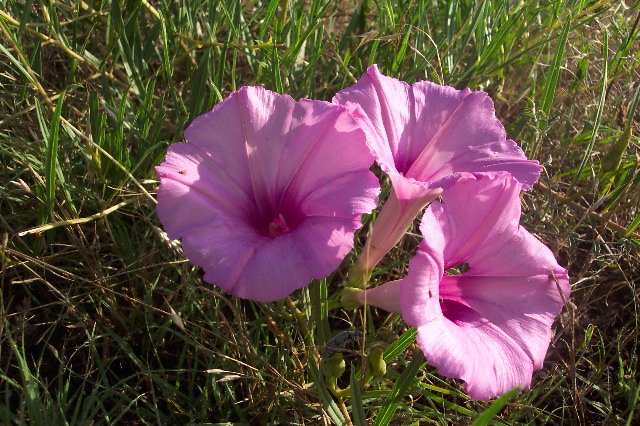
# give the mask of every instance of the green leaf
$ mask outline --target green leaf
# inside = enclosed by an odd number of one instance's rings
[[[330,327],[328,321],[328,305],[327,301],[328,297],[328,290],[326,280],[313,280],[309,286],[309,293],[311,304],[311,314],[316,330],[316,343],[321,346],[326,345],[331,335]]]
[[[387,426],[393,418],[400,404],[401,400],[416,380],[416,375],[424,361],[424,357],[421,352],[418,352],[394,384],[393,388],[391,390],[387,395],[387,399],[380,409],[376,417],[375,424],[377,426]]]
[[[548,70],[542,97],[540,104],[540,109],[543,113],[543,117],[541,121],[541,126],[544,130],[550,117],[551,109],[555,96],[559,79],[561,66],[564,55],[564,51],[567,41],[572,20],[570,15],[564,25],[559,39],[555,56],[549,70]],[[537,157],[542,143],[542,133],[539,133],[530,153],[533,158]]]
[[[540,108],[548,119],[556,92],[561,66],[564,56],[564,52],[568,37],[568,36],[572,21],[571,17],[569,16],[564,25],[558,43],[556,53],[550,68],[547,72],[548,74],[545,82],[545,86],[542,99],[540,104]]]
[[[314,381],[318,396],[322,402],[325,409],[330,418],[338,425],[346,425],[347,422],[343,414],[338,406],[335,402],[330,392],[324,383],[324,379],[313,359],[311,357],[308,364]]]
[[[203,53],[202,57],[194,74],[191,80],[191,88],[190,109],[189,114],[190,120],[192,120],[204,112],[204,110],[211,107],[211,105],[206,105],[205,101],[209,99],[206,95],[207,81],[210,70],[210,49],[206,48]]]
[[[48,129],[48,136],[46,144],[45,163],[45,198],[46,214],[49,221],[54,221],[55,196],[57,179],[56,169],[58,165],[58,154],[60,119],[65,96],[65,92],[61,93]]]
[[[365,426],[367,425],[360,388],[360,384],[355,373],[356,368],[352,363],[350,371],[351,406],[352,408],[353,421],[354,425],[359,426]]]
[[[498,398],[484,411],[480,414],[472,424],[472,426],[483,426],[488,425],[493,418],[514,396],[518,394],[520,390],[519,388],[515,388],[506,393]]]
[[[589,143],[578,168],[574,178],[574,184],[579,178],[582,172],[582,171],[591,155],[599,130],[602,113],[604,109],[608,84],[607,85],[608,77],[608,54],[609,50],[608,39],[608,35],[607,30],[603,32],[604,37],[602,49],[603,59],[602,79],[600,96],[596,113],[594,120],[593,127]]]
[[[628,147],[632,136],[633,122],[633,118],[637,109],[640,96],[640,85],[638,85],[636,89],[630,106],[627,113],[627,122],[624,131],[618,139],[617,142],[612,145],[608,153],[606,154],[601,163],[603,172],[614,171],[618,169],[619,167],[624,153]]]
[[[408,27],[402,39],[400,47],[397,53],[394,58],[392,66],[392,74],[396,74],[399,69],[406,54],[408,46],[410,35],[411,37],[411,31]]]
[[[388,363],[392,362],[412,344],[415,342],[417,334],[417,328],[410,328],[404,333],[395,341],[386,348],[384,352],[384,361]]]

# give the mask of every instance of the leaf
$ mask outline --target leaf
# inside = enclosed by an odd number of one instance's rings
[[[317,345],[325,346],[329,340],[331,332],[328,320],[328,306],[327,302],[328,296],[327,280],[313,280],[309,287],[309,292],[311,303],[311,314],[316,330]]]
[[[322,402],[327,413],[336,425],[346,425],[347,422],[343,414],[330,393],[324,382],[324,379],[317,367],[314,360],[311,357],[308,364],[317,390],[318,396]]]
[[[415,342],[417,334],[417,328],[410,328],[404,333],[395,341],[386,348],[384,352],[384,361],[388,363],[392,362],[412,344]]]
[[[424,358],[421,352],[417,352],[414,358],[399,377],[391,390],[387,395],[387,400],[376,415],[375,426],[387,426],[393,418],[402,398],[415,381],[415,377],[418,371],[424,362]]]
[[[547,77],[540,108],[548,119],[555,95],[560,73],[561,65],[564,55],[564,51],[572,21],[570,16],[565,23],[557,46],[557,50],[550,68],[548,72],[549,76]]]
[[[367,426],[366,417],[363,405],[362,396],[360,390],[360,384],[355,373],[355,367],[356,366],[352,365],[350,371],[351,371],[350,378],[351,400],[352,413],[353,417],[353,421],[354,425],[359,426]]]
[[[598,133],[602,114],[606,99],[608,75],[608,53],[609,49],[608,42],[608,34],[605,30],[602,49],[603,59],[602,80],[600,97],[596,114],[594,121],[590,140],[574,178],[574,184],[579,178],[583,169],[591,155]]]
[[[564,51],[572,21],[570,15],[563,27],[561,35],[557,46],[557,50],[547,76],[543,93],[542,99],[540,103],[540,109],[543,113],[543,117],[541,127],[545,128],[551,113],[551,108],[554,100],[560,73],[561,63],[564,56]],[[531,156],[535,158],[538,154],[542,143],[541,133],[533,145],[531,152]]]
[[[640,97],[640,83],[636,89],[627,113],[627,120],[624,131],[617,141],[610,149],[601,162],[602,166],[602,170],[604,172],[617,170],[619,167],[624,153],[628,147],[632,136],[633,122],[633,118],[637,109]]]
[[[513,397],[519,393],[520,389],[518,388],[514,388],[500,397],[495,400],[487,409],[480,414],[472,424],[472,426],[481,426],[488,425],[493,418]]]
[[[46,215],[49,221],[54,221],[53,213],[55,205],[55,197],[57,177],[56,170],[58,163],[58,155],[60,118],[64,101],[65,92],[62,92],[57,104],[55,111],[49,126],[47,138],[45,158],[45,207]]]

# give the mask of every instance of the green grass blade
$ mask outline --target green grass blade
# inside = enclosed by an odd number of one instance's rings
[[[392,73],[395,74],[397,73],[405,57],[407,50],[411,33],[411,29],[407,28],[405,33],[402,39],[400,47],[397,53],[394,58],[392,66]]]
[[[564,58],[564,53],[572,20],[569,16],[564,25],[560,37],[558,41],[557,50],[550,68],[547,72],[549,74],[546,80],[542,99],[540,105],[540,110],[544,113],[547,118],[550,116],[551,109],[556,93],[562,62]]]
[[[16,35],[18,39],[22,37],[24,31],[27,23],[31,17],[31,12],[32,8],[33,0],[28,0],[24,2],[22,13],[20,19],[20,24]]]
[[[271,69],[272,77],[273,90],[279,93],[284,93],[284,87],[281,75],[280,66],[280,58],[278,48],[275,46],[271,48],[272,65]]]
[[[139,32],[133,31],[129,31],[129,26],[124,20],[126,15],[127,22],[135,22],[138,16],[138,9],[132,6],[129,10],[124,11],[120,7],[119,1],[113,0],[111,3],[111,12],[110,14],[113,26],[116,32],[117,42],[120,51],[123,58],[123,64],[128,76],[133,82],[133,87],[137,95],[142,95],[144,91],[141,74],[142,63],[137,53],[139,49]],[[134,39],[129,38],[133,35]]]
[[[481,19],[479,18],[485,18],[488,1],[484,0],[480,2],[480,4],[475,7],[475,11],[472,18],[469,27],[466,31],[466,35],[461,45],[463,47],[470,45],[471,40],[476,30]],[[452,67],[452,71],[455,71],[458,67],[464,55],[460,54],[457,57]]]
[[[330,392],[324,382],[323,376],[316,365],[314,360],[311,357],[308,364],[311,371],[312,378],[313,378],[318,395],[324,406],[327,413],[336,425],[346,425],[347,422],[343,414],[338,406],[335,402]]]
[[[616,171],[609,173],[603,177],[603,181],[608,181],[612,183],[606,183],[607,195],[607,204],[603,211],[615,211],[624,195],[631,189],[633,185],[637,183],[640,177],[637,173],[638,165],[636,162],[632,162],[624,167],[616,167]]]
[[[9,60],[31,84],[36,88],[38,84],[34,78],[31,74],[22,64],[4,45],[0,43],[0,50]],[[6,29],[5,24],[0,17],[0,24]]]
[[[626,229],[625,235],[623,236],[627,237],[630,237],[640,225],[640,208],[631,222]]]
[[[564,53],[568,38],[569,32],[572,22],[572,18],[570,15],[564,24],[556,49],[556,53],[554,57],[545,82],[545,86],[542,99],[540,105],[540,109],[544,112],[546,117],[549,117],[555,96],[559,78],[561,65],[564,58]]]
[[[521,20],[524,13],[524,9],[520,9],[512,14],[508,20],[501,25],[498,29],[494,30],[490,41],[479,55],[478,59],[474,65],[467,67],[465,71],[455,80],[457,86],[467,86],[469,81],[477,75],[496,72],[506,64],[489,69],[493,65],[497,63],[502,63],[498,57],[507,40],[517,28],[517,23]]]
[[[603,61],[602,79],[600,96],[596,113],[594,120],[593,127],[589,143],[582,158],[573,181],[574,185],[580,178],[582,171],[586,165],[591,155],[599,130],[602,115],[606,101],[608,74],[608,54],[609,50],[608,41],[608,34],[605,30],[602,49]]]
[[[478,416],[472,424],[472,426],[484,426],[489,425],[492,420],[505,405],[516,395],[520,392],[520,388],[515,388],[506,393],[498,398],[484,411]]]
[[[417,334],[417,328],[410,328],[404,333],[396,340],[385,349],[384,354],[384,358],[385,362],[389,363],[393,361],[401,354],[412,344],[415,342]]]
[[[543,114],[541,122],[541,127],[546,127],[550,116],[551,110],[555,96],[560,74],[560,69],[564,56],[564,52],[567,41],[572,20],[569,15],[564,25],[559,39],[555,56],[549,70],[547,71],[547,75],[540,104],[540,109]],[[536,158],[541,148],[543,132],[540,132],[533,145],[530,154],[531,157]]]
[[[356,368],[352,363],[350,370],[350,379],[351,399],[351,403],[353,419],[352,419],[355,426],[365,426],[367,425],[362,398],[360,387],[360,384],[355,373]]]
[[[21,375],[26,394],[26,403],[27,411],[31,421],[35,424],[46,424],[47,417],[44,406],[41,399],[41,386],[37,379],[37,371],[35,376],[28,362],[26,354],[24,350],[24,339],[21,343],[21,349],[11,336],[7,335],[9,343],[18,362]]]
[[[210,49],[206,48],[203,53],[197,68],[191,80],[191,94],[189,114],[189,119],[192,120],[199,115],[203,113],[206,109],[210,109],[211,105],[206,105],[205,102],[207,99],[206,93],[207,81],[210,71],[210,64],[211,60],[210,55]]]
[[[326,280],[314,280],[309,286],[309,293],[311,304],[311,314],[316,330],[316,344],[322,346],[326,345],[330,337],[331,332],[328,320],[328,290]]]
[[[634,396],[631,399],[629,411],[626,422],[625,421],[625,426],[631,426],[633,421],[637,406],[640,401],[640,384],[636,383],[636,387]]]
[[[634,45],[637,39],[640,32],[640,13],[638,13],[634,22],[625,40],[621,44],[615,54],[611,62],[611,75],[616,76],[620,70],[624,68],[623,66],[625,59],[629,57],[629,51]]]
[[[386,401],[380,409],[377,414],[375,421],[375,426],[388,426],[394,416],[396,411],[400,405],[401,399],[415,382],[416,380],[416,374],[424,362],[424,357],[420,351],[414,355],[414,358],[405,369],[396,381],[393,387],[387,395]]]
[[[59,136],[60,120],[64,101],[65,93],[63,92],[58,100],[48,131],[48,136],[46,144],[44,177],[45,181],[45,202],[46,214],[49,221],[54,221],[55,198],[57,179],[57,175],[56,170],[58,166],[58,156]]]
[[[640,99],[640,84],[638,84],[634,93],[631,103],[627,112],[627,118],[623,132],[616,142],[602,160],[602,170],[604,172],[617,170],[620,165],[623,156],[628,147],[631,140],[634,119]]]
[[[270,0],[269,4],[268,4],[266,13],[261,23],[260,31],[258,37],[258,41],[262,42],[266,41],[265,38],[269,29],[269,25],[273,19],[277,10],[280,0]]]

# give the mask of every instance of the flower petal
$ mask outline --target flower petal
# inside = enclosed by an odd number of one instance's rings
[[[400,282],[400,298],[403,318],[407,324],[418,328],[417,341],[428,361],[437,368],[439,373],[447,377],[465,380],[467,384],[467,391],[474,399],[488,399],[505,392],[516,386],[529,387],[534,364],[519,344],[497,325],[490,322],[465,304],[466,300],[450,299],[443,299],[441,278],[442,274],[442,260],[422,249],[426,248],[422,245],[410,264],[408,276]]]
[[[425,245],[421,244],[418,251],[409,263],[409,273],[404,279],[400,280],[400,302],[403,320],[410,326],[419,327],[431,322],[442,314],[439,297],[439,287],[444,271],[441,253],[435,252],[430,253]]]
[[[313,278],[323,278],[332,272],[353,247],[353,232],[357,224],[350,220],[319,217],[311,217],[292,232],[272,239],[258,234],[251,228],[238,223],[230,224],[223,221],[216,221],[204,226],[191,228],[182,238],[185,254],[191,262],[205,269],[205,281],[215,283],[228,292],[240,297],[262,302],[268,302],[281,299],[296,290],[305,286]]]
[[[458,183],[443,194],[443,203],[433,202],[423,217],[420,228],[425,238],[425,243],[434,250],[442,250],[446,269],[468,261],[469,257],[489,246],[500,246],[516,232],[521,214],[519,197],[521,185],[507,173],[477,175],[465,174],[460,177]],[[444,245],[440,247],[432,246],[435,241]],[[435,234],[441,234],[436,240]]]
[[[360,225],[359,220],[341,218],[319,217],[307,217],[303,223],[292,233],[291,238],[295,240],[295,249],[299,257],[306,262],[306,268],[310,278],[321,279],[332,273],[348,253],[352,250],[354,243],[353,233]]]
[[[351,220],[320,217],[308,218],[292,232],[273,239],[260,239],[247,245],[244,241],[239,244],[246,244],[245,250],[234,250],[227,246],[223,248],[228,252],[245,253],[234,258],[221,252],[215,258],[226,258],[235,263],[233,274],[225,270],[222,274],[214,268],[204,268],[207,272],[206,280],[219,283],[221,287],[237,296],[261,302],[269,302],[281,299],[298,289],[306,286],[310,280],[324,278],[332,272],[353,247],[353,233],[356,226]],[[234,277],[234,281],[227,284],[225,281],[229,276]]]
[[[351,289],[353,297],[360,305],[370,305],[382,309],[386,311],[400,314],[402,312],[400,300],[400,280],[396,280],[369,289],[359,290]]]
[[[185,136],[187,144],[201,150],[207,157],[199,158],[196,163],[200,168],[204,164],[213,170],[225,175],[226,183],[240,189],[254,205],[256,205],[251,173],[247,157],[247,147],[239,101],[239,92],[234,92],[223,102],[216,105],[213,110],[195,118],[185,131]]]
[[[428,324],[418,328],[417,341],[430,364],[434,365],[439,373],[447,377],[460,379],[466,382],[466,391],[474,399],[489,399],[504,393],[515,387],[529,388],[533,371],[533,367],[531,361],[520,347],[502,330],[493,324],[486,321],[473,311],[462,306],[449,308],[455,311],[456,319],[470,325],[462,326],[441,315]]]
[[[268,242],[268,238],[259,234],[251,227],[237,223],[230,223],[223,220],[218,220],[197,228],[193,228],[181,236],[185,255],[191,262],[205,270],[205,280],[215,283],[226,291],[233,293],[243,267],[250,259],[255,250]]]
[[[361,123],[364,130],[368,133],[367,137],[372,149],[376,155],[379,164],[386,173],[402,171],[402,167],[396,167],[397,157],[404,155],[405,145],[409,143],[414,121],[412,92],[410,86],[404,82],[382,75],[376,65],[372,65],[357,83],[337,93],[332,102],[343,105],[347,105]],[[355,109],[356,105],[360,106],[366,115],[364,116]]]
[[[407,179],[397,174],[390,174],[393,185],[393,189],[376,219],[359,261],[361,267],[364,271],[371,272],[375,266],[400,240],[421,210],[440,195],[442,191],[438,188],[434,189],[427,187],[420,182]]]
[[[450,188],[467,173],[509,172],[521,182],[520,188],[530,188],[539,177],[540,167],[539,162],[527,160],[522,150],[512,141],[506,139],[505,129],[497,118],[491,98],[485,92],[474,92],[469,89],[460,90],[426,81],[419,82],[412,85],[384,75],[373,64],[356,84],[341,91],[334,98],[332,102],[346,106],[363,129],[378,164],[391,178],[394,192],[387,202],[393,205],[388,208],[384,207],[374,225],[373,242],[369,242],[358,261],[356,282],[361,276],[367,279],[368,273],[400,239],[408,225],[431,199],[417,193]],[[400,212],[400,220],[390,220],[390,212]],[[403,206],[398,206],[400,200],[404,200]]]
[[[201,167],[207,163],[216,164],[214,160],[200,148],[193,144],[177,143],[170,147],[164,162],[155,169],[160,179],[160,187],[158,191],[158,205],[157,210],[159,217],[170,237],[176,239],[183,235],[189,228],[210,222],[218,217],[229,217],[244,218],[245,222],[250,222],[256,213],[253,203],[247,203],[247,194],[240,186],[236,186],[227,174],[222,170],[211,167]]]
[[[205,270],[205,279],[238,296],[260,301],[277,300],[306,285],[313,278],[324,278],[334,270],[353,247],[353,234],[360,224],[360,216],[375,209],[379,189],[377,178],[368,170],[373,160],[363,133],[352,116],[344,107],[325,102],[292,99],[258,87],[245,87],[234,93],[210,112],[196,119],[185,133],[187,142],[171,145],[165,161],[156,169],[161,182],[158,192],[158,215],[171,238],[182,238],[185,256]]]
[[[509,174],[485,175],[464,175],[457,184],[443,193],[443,203],[434,203],[425,214],[420,229],[425,237],[410,265],[408,276],[401,281],[400,294],[403,317],[408,324],[418,327],[418,341],[426,357],[443,375],[464,380],[470,395],[477,399],[491,398],[517,386],[529,387],[533,370],[541,368],[552,336],[551,326],[570,293],[569,281],[565,270],[559,266],[550,250],[518,224],[520,213],[520,184]],[[443,275],[443,270],[466,263],[467,269],[458,275]]]
[[[486,172],[508,172],[518,179],[524,189],[530,189],[539,178],[541,167],[537,161],[527,160],[519,147],[511,140],[504,140],[481,145],[469,146],[445,159],[441,152],[431,160],[435,163],[438,157],[440,161],[440,169],[432,174],[429,179],[431,187],[449,188],[456,183],[461,173],[467,172],[471,173]]]
[[[539,162],[528,160],[520,148],[512,140],[507,140],[505,129],[496,117],[492,100],[486,93],[438,85],[428,81],[422,81],[410,86],[404,82],[382,75],[376,66],[372,65],[356,84],[341,91],[334,98],[334,102],[348,107],[360,122],[375,153],[378,163],[387,174],[398,173],[425,183],[432,187],[448,187],[455,183],[455,174],[462,172],[506,171],[514,175],[527,190],[539,178],[540,168]],[[363,111],[358,111],[355,105],[359,105]]]
[[[523,152],[513,141],[507,140],[505,129],[496,117],[492,99],[485,92],[473,92],[468,89],[460,90],[426,81],[421,81],[412,86],[416,100],[423,100],[416,103],[416,124],[412,137],[417,143],[410,154],[411,167],[404,175],[422,181],[435,182],[455,173],[462,172],[504,171],[511,173],[527,188],[532,186],[539,176],[540,167],[537,161],[527,160]]]
[[[505,392],[516,386],[529,387],[534,366],[531,358],[516,339],[510,334],[516,326],[504,330],[504,322],[517,321],[525,331],[528,326],[541,334],[539,341],[546,345],[542,349],[543,356],[548,346],[550,331],[545,330],[546,325],[528,318],[509,317],[510,312],[500,319],[505,321],[494,323],[495,316],[487,318],[469,306],[467,298],[456,298],[445,291],[447,282],[440,282],[442,270],[438,261],[421,249],[411,262],[409,275],[400,282],[400,298],[403,318],[409,325],[418,327],[418,343],[429,362],[437,368],[439,373],[447,377],[465,380],[467,384],[467,392],[475,399],[488,399]],[[517,286],[512,286],[512,292],[517,292]],[[532,334],[525,337],[535,338],[539,336]]]
[[[352,116],[343,108],[324,102],[301,100],[294,111],[294,115],[299,122],[291,129],[290,143],[286,143],[286,161],[281,162],[278,183],[281,203],[303,203],[302,211],[307,214],[347,217],[371,212],[377,206],[377,198],[380,189],[378,181],[374,174],[365,172],[370,167],[374,160],[366,144],[365,136]]]
[[[440,295],[444,300],[457,302],[472,310],[486,320],[505,332],[526,354],[536,370],[541,368],[552,336],[551,327],[555,318],[560,312],[564,303],[563,298],[569,295],[568,286],[564,290],[556,286],[554,279],[547,275],[525,276],[514,277],[510,276],[500,276],[500,271],[494,271],[498,276],[476,276],[465,274],[458,276],[445,276],[440,286]],[[566,273],[558,267],[558,280],[568,283]]]
[[[303,196],[299,196],[300,210],[307,216],[320,216],[349,218],[358,215],[370,213],[376,207],[376,203],[380,190],[377,179],[373,174],[363,176],[359,173],[350,173],[335,177],[332,181],[320,186],[313,191]]]

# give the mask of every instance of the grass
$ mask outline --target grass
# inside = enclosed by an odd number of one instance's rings
[[[638,98],[640,92],[639,9],[633,2],[596,0],[510,1],[437,0],[409,2],[300,0],[114,1],[4,0],[0,4],[0,287],[0,424],[198,424],[202,423],[275,424],[472,424],[636,424],[640,423],[639,323],[640,281],[640,199]],[[179,247],[165,238],[155,214],[155,166],[162,160],[168,145],[180,140],[187,124],[241,85],[259,85],[297,97],[325,99],[356,80],[372,62],[389,74],[410,82],[423,79],[490,92],[510,137],[545,165],[541,182],[523,197],[523,224],[553,249],[572,277],[573,297],[558,321],[544,370],[536,373],[532,390],[491,402],[470,402],[456,382],[443,379],[416,352],[413,333],[399,319],[371,309],[347,312],[337,307],[336,298],[351,257],[335,275],[298,292],[285,301],[264,305],[238,300],[201,281],[201,272],[185,261]],[[326,389],[314,360],[329,338],[342,330],[361,326],[368,317],[364,352],[381,343],[388,366],[386,377],[347,398],[336,398]],[[408,236],[374,273],[377,281],[401,276],[418,237]],[[357,383],[358,358],[341,384]]]

